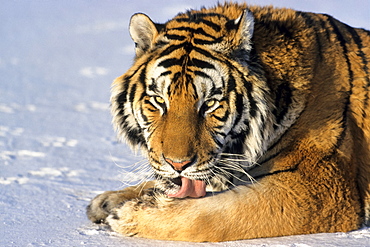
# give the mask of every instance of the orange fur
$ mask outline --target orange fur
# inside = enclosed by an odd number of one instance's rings
[[[231,132],[250,133],[240,145],[247,150],[243,154],[257,164],[245,171],[258,182],[246,182],[222,192],[214,192],[203,198],[191,199],[170,198],[164,194],[153,192],[154,183],[140,185],[140,189],[130,188],[117,192],[106,192],[94,199],[88,209],[88,217],[95,222],[107,222],[112,229],[125,235],[170,240],[209,242],[325,232],[351,231],[359,228],[363,223],[370,224],[370,89],[370,36],[368,31],[352,28],[326,15],[298,12],[291,10],[233,4],[226,4],[212,8],[180,14],[162,26],[153,23],[144,15],[132,16],[132,37],[138,45],[136,63],[122,76],[115,80],[112,95],[113,121],[120,135],[134,147],[141,146],[147,152],[153,167],[158,171],[167,166],[168,177],[175,178],[176,172],[162,159],[179,160],[178,165],[197,161],[188,173],[182,171],[181,176],[189,176],[196,172],[215,169],[207,161],[211,153],[216,150],[212,131],[218,128]],[[192,74],[198,71],[212,75],[215,84],[222,80],[228,85],[235,79],[235,88],[222,98],[209,100],[205,74],[202,81]],[[241,109],[235,103],[242,97],[249,112],[245,122],[249,128],[228,128],[238,116],[227,118],[228,111],[232,114]],[[145,94],[152,80],[142,79],[144,74],[149,78],[158,78],[158,95]],[[166,69],[179,76],[168,81]],[[253,27],[247,25],[251,19],[245,9],[254,15]],[[254,29],[250,45],[245,36]],[[170,54],[167,44],[179,48]],[[207,22],[219,24],[220,29],[213,27]],[[226,188],[215,184],[214,191]],[[262,122],[264,127],[262,135],[258,132]],[[184,60],[165,60],[169,57],[178,59],[183,56]],[[191,34],[186,28],[198,31]],[[203,61],[196,67],[196,59]],[[204,53],[196,51],[199,45]],[[169,43],[166,37],[170,37],[174,40]],[[245,60],[239,53],[247,54]],[[159,65],[169,61],[174,64]],[[211,184],[211,178],[203,178]],[[195,19],[183,21],[190,16]],[[254,106],[258,113],[252,112]],[[238,24],[237,28],[228,27]],[[197,83],[204,86],[192,86]]]

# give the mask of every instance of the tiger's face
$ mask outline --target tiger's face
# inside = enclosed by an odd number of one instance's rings
[[[134,15],[131,20],[130,29],[131,35],[136,44],[136,61],[130,70],[115,81],[112,93],[112,111],[115,123],[120,135],[125,137],[133,147],[141,145],[147,152],[151,164],[158,179],[162,181],[162,189],[171,197],[200,197],[204,195],[207,184],[224,190],[236,172],[245,173],[245,168],[230,160],[245,159],[252,163],[263,148],[263,143],[267,136],[259,127],[268,125],[267,113],[268,109],[264,81],[244,64],[250,50],[250,41],[253,29],[253,18],[247,13],[243,13],[234,20],[225,20],[223,16],[213,17],[220,19],[214,23],[221,23],[219,27],[210,24],[206,25],[210,20],[195,20],[188,12],[189,26],[180,25],[175,20],[163,25],[154,24],[148,17],[142,14]],[[227,32],[231,37],[223,35]]]
[[[148,147],[150,161],[156,173],[163,178],[175,179],[181,177],[196,180],[206,181],[214,176],[214,165],[220,157],[228,140],[228,135],[236,118],[236,110],[231,108],[235,103],[235,93],[226,93],[223,80],[228,79],[226,75],[222,74],[221,68],[217,68],[217,64],[208,64],[209,69],[200,69],[197,65],[197,61],[200,55],[193,51],[188,52],[182,51],[184,55],[184,61],[179,61],[179,65],[173,64],[165,65],[170,58],[159,59],[148,73],[149,84],[145,89],[145,96],[136,104],[135,114],[144,133],[146,143]]]

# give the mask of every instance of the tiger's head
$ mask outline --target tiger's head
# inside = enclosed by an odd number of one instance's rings
[[[113,83],[111,102],[112,106],[113,122],[120,136],[135,148],[140,147],[146,152],[157,178],[162,181],[163,189],[168,196],[175,197],[200,197],[205,195],[205,189],[207,185],[216,189],[224,189],[233,184],[232,179],[244,173],[246,169],[241,163],[252,164],[265,149],[274,125],[270,117],[271,106],[264,76],[256,62],[251,60],[254,17],[248,10],[227,17],[221,14],[190,11],[179,15],[165,24],[156,24],[143,14],[136,14],[132,16],[130,24],[130,34],[136,46],[136,56],[133,66]]]

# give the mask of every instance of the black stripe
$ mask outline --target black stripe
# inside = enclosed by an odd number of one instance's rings
[[[226,121],[228,118],[230,114],[229,110],[228,112],[227,110],[224,115],[225,116],[220,117],[215,115],[216,114],[212,114],[211,117],[212,117],[218,120],[218,121],[225,122],[226,122]]]
[[[346,100],[342,116],[343,116],[342,125],[343,130],[337,141],[336,146],[336,147],[340,147],[344,140],[346,134],[347,126],[347,114],[349,109],[350,103],[350,95],[352,95],[353,83],[353,72],[351,68],[351,65],[350,60],[348,56],[348,50],[346,44],[347,43],[338,27],[335,22],[335,19],[328,15],[324,15],[327,17],[330,24],[333,28],[333,31],[336,35],[340,45],[341,46],[343,51],[343,55],[347,64],[347,65],[349,80],[350,87],[348,95],[346,96]]]
[[[173,77],[172,80],[174,82],[178,81],[181,76],[181,72],[176,72]]]
[[[211,87],[213,88],[210,90],[210,95],[214,96],[215,95],[222,95],[223,93],[222,88]]]
[[[143,119],[145,123],[145,125],[148,125],[148,119],[146,115],[144,114],[143,109],[144,108],[140,108],[140,112],[141,116]]]
[[[360,56],[361,59],[363,64],[363,70],[367,76],[369,73],[368,62],[366,56],[363,51],[364,45],[363,47],[362,41],[355,29],[347,25],[345,25],[345,26],[347,30],[351,35],[354,41],[357,46],[358,50],[356,53],[357,56]],[[368,108],[369,102],[369,93],[366,93],[365,96],[363,109],[366,109]],[[370,85],[370,81],[369,77],[365,77],[367,82],[367,83],[364,87],[364,91],[366,91],[368,92]],[[366,111],[364,110],[363,110],[362,117],[364,118],[368,117],[366,115]]]
[[[194,34],[197,34],[202,35],[208,37],[212,39],[216,39],[217,38],[212,35],[211,35],[206,32],[201,28],[197,28],[197,29],[189,27],[177,27],[169,30],[173,30],[184,31],[190,32]]]
[[[156,82],[154,78],[152,78],[152,83],[148,85],[148,89],[153,92],[157,93],[158,91],[157,83]]]
[[[229,72],[229,77],[227,85],[227,92],[230,93],[230,92],[235,90],[236,86],[236,82],[234,77],[232,75],[230,70]]]
[[[193,40],[195,44],[202,45],[208,45],[220,43],[223,41],[223,38],[221,37],[213,40],[207,40],[195,38]]]
[[[185,75],[186,80],[185,78],[185,84],[187,88],[186,90],[189,91],[187,92],[192,91],[195,93],[192,95],[194,100],[198,99],[198,96],[196,87],[193,82],[193,76],[187,73]],[[193,89],[191,90],[189,89],[190,86]]]
[[[129,96],[129,102],[132,104],[134,100],[136,92],[137,85],[135,84],[134,83],[131,87],[130,93]]]
[[[256,117],[258,109],[257,104],[252,95],[253,88],[251,83],[243,77],[240,79],[242,79],[247,92],[247,96],[249,103],[250,108],[249,111],[250,117]]]
[[[127,102],[127,98],[129,87],[131,84],[131,80],[134,75],[138,72],[140,71],[140,70],[144,65],[143,63],[135,72],[130,75],[123,78],[123,82],[122,82],[119,84],[123,86],[121,93],[118,94],[116,98],[116,102],[117,102],[119,106],[118,107],[120,110],[119,115],[122,115],[123,113],[124,108],[123,107],[124,103]]]
[[[293,172],[297,171],[298,167],[298,164],[293,167],[288,169],[283,170],[279,170],[269,173],[256,176],[252,177],[255,179],[259,179],[270,176],[282,173],[289,172]]]
[[[178,59],[176,58],[172,58],[166,59],[159,63],[158,66],[161,67],[168,68],[176,65],[181,66],[183,65],[184,57],[185,56],[183,56]]]
[[[120,118],[120,126],[123,128],[127,128],[128,124],[127,122],[126,124],[127,119],[132,115],[122,115]]]
[[[235,103],[237,115],[235,120],[234,122],[234,126],[238,125],[238,124],[242,118],[243,114],[244,108],[243,96],[241,94],[237,94],[236,96]]]
[[[226,151],[225,149],[225,153],[235,153],[240,154],[245,153],[245,141],[250,131],[248,126],[247,125],[245,130],[244,128],[243,131],[237,133],[233,131],[230,132],[229,135],[232,139],[232,141],[233,145],[229,148],[228,147]]]
[[[192,58],[190,61],[189,65],[191,65],[201,68],[215,69],[214,65],[208,62],[201,60],[200,60],[196,58]]]
[[[148,64],[144,64],[145,67],[142,69],[139,77],[139,81],[142,85],[143,88],[147,87],[145,86],[146,82],[146,73],[147,69],[146,65]]]
[[[184,46],[184,44],[182,43],[177,45],[172,45],[168,47],[163,51],[159,54],[159,57],[162,57],[170,54],[174,51]]]
[[[116,98],[116,101],[118,104],[119,113],[117,114],[120,116],[124,114],[124,105],[127,99],[127,90],[122,91]]]
[[[253,97],[251,93],[248,90],[247,94],[249,101],[249,107],[250,107],[249,111],[249,115],[253,118],[255,118],[257,115],[258,108],[256,102]]]
[[[226,59],[223,58],[221,59],[218,58],[213,55],[208,51],[197,46],[195,46],[194,45],[193,50],[205,56],[210,60],[213,61],[217,61],[222,63],[226,65],[227,67],[232,68],[238,71],[239,73],[240,74],[244,76],[245,74],[244,75],[245,71],[241,72],[240,73],[239,68],[236,67],[232,64]]]
[[[177,91],[179,86],[180,86],[180,83],[176,83],[179,79],[181,76],[181,72],[176,72],[173,76],[172,80],[170,80],[174,83],[171,83],[171,87],[173,87],[172,90],[168,90],[167,92],[168,98],[171,98],[171,94],[176,92]]]
[[[142,92],[139,98],[139,100],[142,100],[145,95],[146,81],[146,73],[147,67],[144,67],[144,68],[141,72],[139,79],[139,82],[137,83],[141,83],[144,90],[142,90]],[[130,97],[129,102],[130,100],[131,104],[133,103],[133,99],[135,98],[131,98],[132,91],[131,93],[130,91]],[[136,92],[136,90],[137,84],[134,84],[135,88],[134,88]]]
[[[169,42],[168,41],[160,40],[158,42],[154,44],[154,47],[156,47],[152,50],[158,49],[164,46],[169,44]]]
[[[283,82],[277,87],[275,95],[276,95],[275,100],[275,107],[272,113],[273,113],[276,119],[276,124],[279,125],[284,118],[287,113],[290,106],[292,102],[292,91],[287,82]]]
[[[131,129],[127,130],[127,135],[131,142],[134,142],[138,144],[144,142],[145,142],[142,132],[139,125],[137,123],[136,126]],[[135,83],[136,84],[132,84],[129,93],[129,99],[128,99],[131,106],[131,113],[133,117],[134,115],[134,101],[137,89],[137,84]],[[147,67],[145,65],[142,70],[139,77],[139,81],[136,83],[140,83],[142,84],[142,88],[146,88],[145,84],[146,78],[146,71]],[[142,99],[144,96],[145,91],[144,89],[140,97]],[[135,139],[136,137],[138,140],[137,142]]]
[[[189,77],[188,84],[190,84],[190,86],[193,89],[189,91],[193,91],[194,93],[193,97],[196,101],[199,97],[198,92],[195,84],[194,83],[192,76],[189,75]],[[188,86],[189,88],[189,85],[186,86]]]
[[[132,143],[135,145],[139,145],[138,144],[145,146],[143,147],[146,147],[146,145],[144,137],[142,132],[138,125],[134,128],[125,128],[126,130],[126,135],[127,137],[130,141]]]
[[[221,31],[221,29],[220,25],[217,24],[207,20],[201,19],[189,20],[191,19],[185,18],[179,18],[174,20],[180,23],[183,22],[193,22],[197,24],[199,24],[201,23],[206,25],[211,28],[217,32]]]
[[[203,78],[211,80],[213,83],[213,78],[211,77],[207,74],[201,71],[194,71],[194,74],[197,76],[199,76]]]
[[[135,127],[129,126],[127,120],[130,116],[133,116],[133,108],[130,115],[124,115],[124,109],[125,111],[124,105],[126,102],[130,102],[132,107],[132,101],[135,95],[136,91],[136,84],[132,85],[131,80],[134,75],[138,73],[143,66],[145,66],[145,64],[143,64],[129,76],[125,77],[122,84],[123,88],[122,92],[116,96],[116,101],[118,104],[118,114],[120,121],[119,125],[121,129],[126,131],[126,135],[129,139],[130,142],[134,145],[136,145],[144,142],[144,138],[139,136],[141,131],[138,130],[134,131]],[[139,129],[139,128],[136,124],[136,128]],[[131,86],[131,88],[128,87]]]
[[[150,156],[151,161],[155,162],[154,163],[160,164],[162,163],[158,160],[154,158],[152,157],[154,156]],[[162,171],[158,169],[154,166],[152,166],[153,169],[158,171]],[[152,153],[154,153],[153,151]]]
[[[144,103],[153,107],[153,109],[147,108],[147,110],[149,110],[151,112],[155,112],[159,110],[154,106],[150,100],[144,100]]]
[[[318,22],[312,18],[312,14],[310,14],[306,12],[298,12],[305,20],[306,23],[308,27],[312,27],[314,29],[314,33],[318,51],[318,55],[321,61],[323,58],[323,54],[324,54],[322,50],[323,47],[322,46],[321,40],[319,35],[320,33],[320,31],[317,26]],[[321,19],[321,25],[322,29],[327,29],[324,27],[325,25],[324,23]],[[318,17],[317,14],[316,17]]]
[[[186,39],[186,36],[177,35],[173,34],[167,34],[165,35],[168,39],[173,40],[182,41]]]
[[[346,45],[347,43],[345,39],[335,22],[336,20],[332,17],[328,15],[324,15],[327,17],[330,24],[333,28],[333,30],[336,35],[341,47],[342,47],[343,51],[343,55],[345,58],[347,65],[350,82],[351,84],[353,80],[353,72],[351,69],[350,58],[349,60],[348,54],[348,50]]]
[[[192,48],[195,49],[193,50],[207,57],[211,60],[220,61],[221,60],[214,56],[208,51],[196,46]],[[221,62],[226,62],[228,61],[223,61]]]
[[[164,71],[166,72],[162,72],[158,78],[169,75],[173,72],[170,71]]]
[[[153,109],[148,109],[150,108],[146,109],[151,112],[157,112],[159,110],[157,108]]]

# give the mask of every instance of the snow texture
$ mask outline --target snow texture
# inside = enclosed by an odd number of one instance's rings
[[[319,246],[370,246],[370,227],[347,233],[321,234],[217,243],[196,244],[176,242],[168,242],[124,237],[103,227],[90,223],[85,215],[85,208],[92,197],[106,190],[117,190],[141,178],[135,176],[132,164],[139,162],[136,167],[146,164],[142,157],[133,154],[125,144],[117,143],[111,124],[109,110],[110,85],[113,79],[126,71],[132,62],[134,47],[128,33],[128,20],[134,12],[146,12],[154,21],[163,22],[187,8],[198,8],[202,6],[213,6],[216,1],[198,0],[169,1],[165,0],[148,1],[114,0],[101,1],[93,0],[62,1],[38,0],[9,0],[1,2],[0,9],[0,166],[0,246],[192,246],[294,246],[298,247]],[[370,2],[366,0],[340,1],[336,0],[284,1],[253,0],[248,3],[268,4],[308,11],[328,13],[351,25],[370,29]]]

